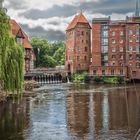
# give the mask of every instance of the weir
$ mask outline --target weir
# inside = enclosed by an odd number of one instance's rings
[[[60,75],[38,75],[40,76],[36,76],[32,77],[35,79],[32,79],[39,83],[44,84],[58,84],[64,82],[62,80],[62,76]]]
[[[67,74],[68,73],[63,70],[59,71],[61,70],[49,69],[50,70],[46,69],[48,70],[39,70],[33,71],[29,73],[26,73],[24,77],[25,80],[34,80],[39,83],[42,84],[56,84],[65,83],[69,81]]]

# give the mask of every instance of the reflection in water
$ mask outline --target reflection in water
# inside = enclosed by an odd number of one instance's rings
[[[24,99],[18,103],[14,103],[12,102],[14,101],[10,100],[6,103],[0,103],[0,140],[24,140],[23,134],[23,130],[24,130],[28,127],[29,127],[30,120],[29,119],[29,108],[30,104],[29,100],[25,99]]]
[[[140,122],[139,124],[140,116],[140,105],[138,101],[139,101],[140,93],[140,88],[136,95],[136,93],[133,88],[130,88],[125,91],[125,89],[121,88],[116,88],[118,89],[105,90],[105,92],[95,92],[88,94],[79,92],[79,94],[75,94],[75,92],[71,92],[71,93],[67,98],[67,105],[68,127],[70,131],[71,135],[76,135],[78,139],[79,138],[86,139],[118,139],[132,139],[137,130],[140,128]],[[93,112],[91,111],[94,110]],[[92,127],[92,132],[91,130]]]
[[[77,137],[79,137],[83,138],[88,132],[88,119],[89,121],[88,111],[89,95],[86,96],[78,94],[79,95],[75,94],[72,94],[67,97],[67,110],[68,116],[67,114],[68,121],[67,123],[69,128],[71,132],[71,133],[75,133],[76,132]]]
[[[11,101],[5,104],[0,103],[0,140],[74,140],[106,140],[129,140],[133,138],[136,132],[140,127],[140,102],[140,88],[137,84],[137,94],[134,87],[130,85],[130,87],[128,88],[119,87],[94,85],[85,85],[77,86],[70,84],[62,84],[60,85],[49,85],[42,87],[38,90],[38,96],[30,100],[24,99],[18,104]]]

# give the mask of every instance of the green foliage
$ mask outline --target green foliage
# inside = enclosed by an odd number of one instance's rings
[[[62,42],[56,42],[52,44],[47,41],[49,40],[42,38],[36,38],[36,37],[31,39],[31,43],[33,47],[36,58],[35,65],[37,67],[55,67],[57,65],[64,65],[64,58],[65,44]]]
[[[3,83],[3,87],[5,91],[15,92],[16,90],[18,93],[22,90],[23,86],[24,74],[23,70],[24,70],[23,66],[24,62],[23,51],[22,47],[17,45],[15,42],[14,38],[10,34],[10,25],[9,20],[10,20],[4,12],[0,10],[0,34],[1,32],[0,39],[0,82]]]
[[[123,81],[123,77],[119,76],[111,77],[106,77],[100,76],[102,77],[96,76],[91,79],[92,80],[98,83],[112,84],[121,84],[124,80]]]
[[[45,54],[41,60],[42,60],[42,61],[39,66],[42,67],[55,67],[56,65],[56,61],[50,56],[46,55]]]
[[[92,80],[98,83],[100,83],[104,82],[103,77],[100,77],[96,76],[92,78]]]
[[[87,73],[83,72],[84,73],[77,73],[73,74],[72,79],[73,82],[77,83],[86,82],[88,78],[86,77],[88,77]]]
[[[61,45],[60,46],[55,52],[53,56],[54,60],[57,60],[57,65],[64,65],[64,60],[65,62],[64,57],[65,53],[64,55],[65,48],[63,44]]]

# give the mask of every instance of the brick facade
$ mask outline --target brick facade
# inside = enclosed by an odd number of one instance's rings
[[[124,21],[113,21],[109,20],[107,23],[108,18],[106,19],[93,19],[92,32],[92,60],[93,58],[92,64],[89,69],[90,69],[90,75],[98,75],[103,76],[101,75],[111,76],[115,76],[120,75],[125,76],[131,79],[140,79],[140,26],[139,21],[140,23],[140,17],[134,18],[136,17],[131,17],[133,18],[128,18]],[[102,55],[103,54],[102,45],[102,41],[107,42],[108,40],[108,45],[107,44],[106,49],[108,46],[107,56],[106,55],[107,61],[103,65],[102,61],[100,66],[100,62],[104,59]],[[101,26],[105,25],[108,26],[108,36],[106,40],[102,38],[102,35],[106,32],[102,30],[101,31]],[[98,56],[97,58],[97,53],[94,53],[98,51]]]
[[[101,66],[101,48],[99,47],[101,42],[101,36],[100,31],[101,25],[96,23],[92,25],[92,42],[93,40],[92,47],[92,65],[95,66]]]
[[[84,14],[79,14],[81,15],[76,16],[72,22],[70,24],[67,29],[66,34],[66,60],[65,67],[67,71],[72,73],[76,72],[80,70],[88,71],[90,75],[107,76],[119,76],[119,75],[127,77],[131,79],[140,79],[140,17],[134,17],[128,18],[127,16],[126,20],[120,21],[111,21],[110,17],[108,18],[97,18],[93,19],[92,24],[92,47],[90,50],[90,44],[91,46],[90,39],[91,35],[90,34],[90,26],[87,20],[83,22],[78,22],[79,17]],[[91,53],[91,59],[92,61],[90,63],[90,51]],[[86,56],[86,60],[84,59]]]
[[[66,43],[65,60],[65,68],[68,72],[73,73],[77,71],[87,71],[89,70],[90,60],[90,53],[91,39],[90,41],[91,35],[91,28],[88,22],[82,13],[78,14],[80,15],[75,16],[75,17],[68,27],[66,33]]]

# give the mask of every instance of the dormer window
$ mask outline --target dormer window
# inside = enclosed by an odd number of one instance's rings
[[[23,38],[20,37],[16,37],[16,40],[17,44],[22,45],[23,43]]]

